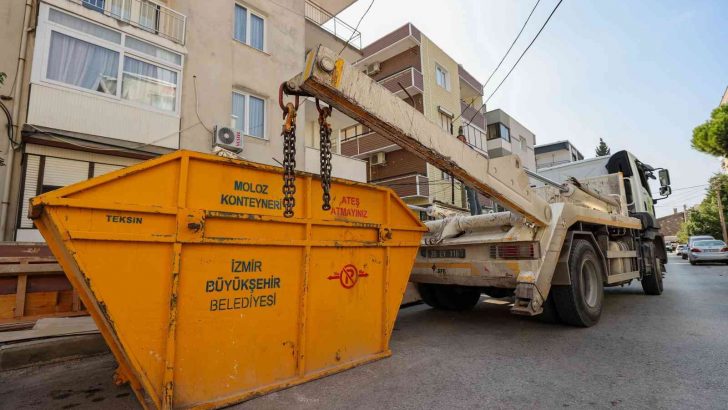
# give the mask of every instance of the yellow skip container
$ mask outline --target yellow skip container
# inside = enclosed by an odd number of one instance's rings
[[[322,211],[320,180],[310,174],[298,174],[295,217],[282,218],[282,174],[279,168],[184,151],[180,151],[31,199],[31,216],[90,312],[119,363],[118,380],[129,382],[144,408],[208,408],[221,407],[336,372],[390,355],[389,339],[422,233],[426,229],[390,189],[335,179],[332,184],[332,210]]]

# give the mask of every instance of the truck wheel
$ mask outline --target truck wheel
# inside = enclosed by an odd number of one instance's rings
[[[601,314],[603,302],[603,279],[602,264],[589,241],[577,238],[573,243],[568,265],[571,285],[565,286],[554,286],[551,292],[559,318],[565,323],[576,326],[588,327],[597,323]]]
[[[418,284],[418,289],[423,301],[430,306],[436,309],[442,310],[459,311],[472,309],[479,301],[481,293],[480,288],[455,285],[425,284]]]
[[[648,295],[661,295],[663,291],[662,268],[663,266],[661,262],[658,258],[654,258],[653,263],[654,269],[652,274],[644,276],[641,281],[644,293]],[[691,260],[690,263],[695,265],[695,262]]]

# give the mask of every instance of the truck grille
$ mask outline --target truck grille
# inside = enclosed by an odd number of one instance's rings
[[[526,259],[524,260],[540,259],[540,246],[539,242],[515,242],[513,243],[506,243],[492,244],[490,245],[489,254],[491,259],[515,259],[519,260]]]

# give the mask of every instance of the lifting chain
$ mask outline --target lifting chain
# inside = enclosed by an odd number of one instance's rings
[[[283,177],[283,192],[284,196],[283,201],[284,213],[284,217],[289,218],[294,216],[295,198],[296,189],[295,182],[296,152],[296,118],[299,101],[298,96],[295,97],[295,104],[290,102],[283,104],[283,84],[279,89],[279,105],[283,112],[284,124],[282,128],[283,144],[283,166],[284,170]]]
[[[331,148],[331,137],[332,129],[330,123],[326,120],[332,115],[332,108],[329,106],[321,108],[318,98],[316,100],[316,106],[319,113],[318,121],[320,126],[320,166],[321,184],[323,192],[322,201],[322,209],[326,211],[331,210],[330,199],[331,176],[332,168],[331,161],[332,157]]]

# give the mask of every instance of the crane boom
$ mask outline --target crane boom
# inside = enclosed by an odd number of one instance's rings
[[[453,176],[467,185],[490,196],[506,207],[523,215],[528,221],[540,226],[546,226],[551,218],[550,205],[530,188],[529,179],[516,155],[491,159],[449,134],[414,108],[324,46],[320,46],[307,53],[304,72],[285,83],[286,93],[316,97],[361,123],[403,148]]]

